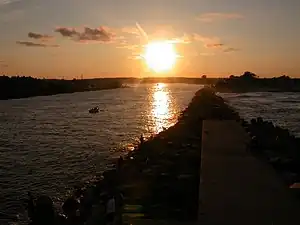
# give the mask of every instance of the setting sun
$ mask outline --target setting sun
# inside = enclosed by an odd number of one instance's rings
[[[173,44],[166,41],[158,41],[156,42],[151,42],[146,45],[145,50],[144,56],[143,56],[148,67],[156,72],[165,72],[172,69],[176,62],[177,55],[175,50]]]

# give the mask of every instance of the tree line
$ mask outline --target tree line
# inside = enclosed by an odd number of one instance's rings
[[[283,75],[278,77],[268,78],[260,78],[254,73],[249,71],[245,71],[242,75],[238,76],[232,75],[228,78],[219,79],[214,86],[217,91],[226,92],[235,92],[258,91],[268,91],[289,92],[300,92],[300,79],[294,78],[290,78],[289,76]]]
[[[5,100],[3,99],[23,98],[35,96],[51,95],[64,93],[68,93],[88,91],[119,88],[122,87],[121,81],[117,79],[104,78],[98,79],[88,79],[80,80],[72,79],[74,80],[43,79],[21,76],[17,76],[9,77],[4,75],[0,77],[0,99]]]

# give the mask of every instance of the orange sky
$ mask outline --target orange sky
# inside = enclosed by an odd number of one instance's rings
[[[9,75],[22,75],[52,78],[73,78],[78,77],[82,74],[86,77],[115,77],[174,76],[200,76],[204,74],[210,77],[228,76],[232,74],[240,74],[247,70],[252,71],[263,77],[285,74],[294,77],[300,76],[300,49],[298,42],[300,35],[300,28],[294,25],[300,20],[300,15],[296,9],[300,9],[300,2],[296,0],[279,1],[267,0],[254,0],[250,1],[242,0],[159,0],[147,1],[133,0],[129,1],[81,0],[67,0],[63,1],[55,0],[0,0],[0,27],[2,31],[0,37],[0,72]],[[180,57],[173,70],[163,74],[157,74],[147,68],[144,61],[136,57],[143,52],[144,44],[155,39],[172,40]]]

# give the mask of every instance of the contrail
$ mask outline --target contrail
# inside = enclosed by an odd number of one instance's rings
[[[146,43],[148,43],[148,39],[149,41],[148,36],[147,34],[144,30],[137,21],[136,23],[136,26],[139,31],[141,36]]]

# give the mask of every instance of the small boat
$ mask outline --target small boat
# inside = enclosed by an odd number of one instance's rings
[[[92,107],[89,111],[89,113],[96,114],[94,113],[99,113],[99,107],[94,107],[93,109]]]

